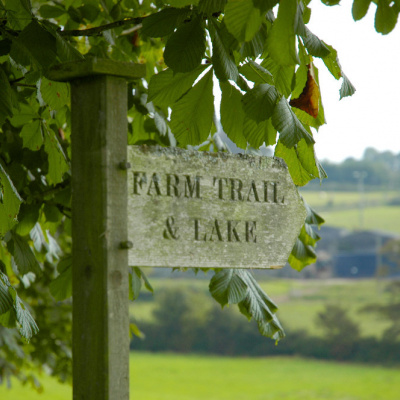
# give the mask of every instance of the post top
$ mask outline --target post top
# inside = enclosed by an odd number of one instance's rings
[[[70,81],[75,79],[87,77],[91,76],[108,75],[120,77],[130,80],[137,79],[145,76],[146,70],[145,64],[140,64],[116,61],[94,57],[83,60],[74,61],[56,65],[50,68],[48,72],[48,79],[56,81]]]

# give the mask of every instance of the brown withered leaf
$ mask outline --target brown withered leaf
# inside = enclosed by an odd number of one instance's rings
[[[317,118],[319,111],[319,104],[320,92],[316,81],[312,64],[309,64],[308,67],[307,79],[306,84],[301,94],[298,98],[290,100],[289,104],[294,107],[303,110],[314,118]]]

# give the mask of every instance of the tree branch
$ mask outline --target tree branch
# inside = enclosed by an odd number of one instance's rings
[[[140,25],[143,20],[142,16],[135,18],[127,18],[123,20],[113,22],[108,24],[93,28],[78,30],[62,30],[57,32],[62,36],[91,36],[100,35],[104,31],[116,28],[117,27],[134,24]],[[141,28],[137,28],[136,30]]]

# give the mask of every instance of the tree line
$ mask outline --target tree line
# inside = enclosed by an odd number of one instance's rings
[[[223,310],[208,299],[204,293],[193,288],[168,289],[158,292],[152,322],[139,323],[142,334],[131,341],[131,349],[157,352],[168,351],[183,353],[191,352],[235,356],[267,356],[286,355],[343,361],[364,362],[384,364],[400,364],[400,356],[399,301],[400,283],[395,281],[389,284],[386,289],[392,294],[392,300],[386,305],[368,305],[358,311],[362,313],[374,313],[386,319],[389,323],[381,338],[362,336],[360,327],[348,314],[345,308],[328,303],[316,316],[314,323],[322,332],[322,336],[316,336],[308,331],[287,331],[288,340],[282,341],[277,345],[272,341],[266,341],[258,333],[257,325],[251,322],[244,324],[236,310],[231,308]]]
[[[400,187],[400,153],[396,154],[390,151],[386,151],[380,152],[373,148],[367,148],[360,160],[349,158],[340,163],[335,163],[328,161],[324,161],[323,166],[329,178],[323,182],[323,186],[324,190],[355,190],[357,186],[361,184],[366,188],[377,189],[395,190]],[[304,189],[316,190],[315,188],[320,186],[318,182],[314,181],[309,183]]]

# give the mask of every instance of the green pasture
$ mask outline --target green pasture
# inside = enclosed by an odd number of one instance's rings
[[[280,357],[260,358],[238,358],[164,354],[134,353],[131,357],[130,387],[132,400],[278,400],[398,400],[400,391],[399,369],[319,361]],[[23,399],[28,400],[68,400],[72,398],[71,386],[59,384],[53,380],[43,376],[44,393],[36,394],[32,389],[15,384],[11,391],[4,386],[0,386],[0,399],[5,400]]]
[[[321,213],[327,224],[325,225],[346,228],[350,230],[362,229],[371,230],[377,230],[396,233],[400,234],[400,206],[381,206],[377,207],[366,207],[362,212],[362,218],[360,215],[360,209],[349,209],[330,211],[325,211]],[[360,217],[364,221],[360,224]]]
[[[360,204],[361,201],[366,207],[387,205],[394,200],[400,198],[400,191],[366,191],[361,194],[357,190],[351,191],[324,191],[322,186],[320,190],[314,191],[300,190],[301,195],[303,196],[310,205],[318,209],[324,209],[357,208]]]
[[[286,295],[274,296],[274,285],[279,280],[263,283],[262,286],[269,295],[277,302],[279,309],[278,314],[279,318],[288,331],[297,330],[304,330],[315,336],[320,336],[323,332],[315,323],[318,313],[324,310],[325,305],[338,305],[347,311],[349,317],[360,325],[361,336],[366,337],[372,336],[379,338],[390,324],[373,313],[359,311],[363,308],[375,304],[385,304],[389,298],[389,294],[384,291],[386,283],[375,279],[357,280],[330,280],[284,280],[288,286]]]
[[[345,228],[352,230],[360,229],[385,231],[389,232],[400,233],[400,206],[389,205],[390,203],[400,198],[400,193],[397,191],[386,191],[364,192],[361,197],[360,192],[324,191],[306,191],[304,190],[300,192],[305,199],[326,221],[326,225]]]

